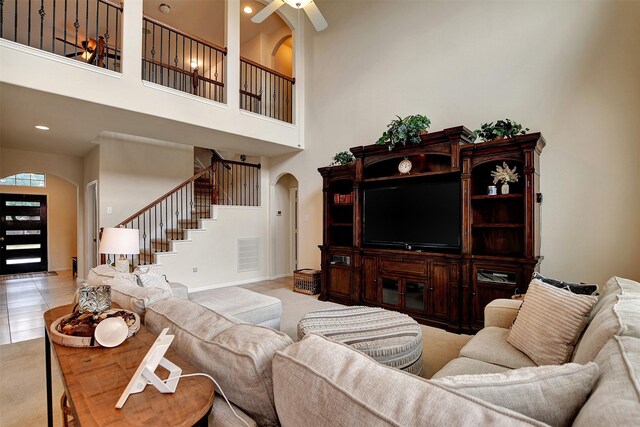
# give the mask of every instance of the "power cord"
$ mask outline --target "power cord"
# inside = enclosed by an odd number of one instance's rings
[[[215,385],[219,390],[229,407],[237,419],[238,418],[245,426],[250,427],[245,420],[240,417],[233,408],[222,389],[214,378],[207,374],[203,373],[194,373],[192,374],[187,374],[181,375],[177,378],[184,378],[189,377],[202,376],[210,379]],[[165,383],[170,380],[169,379],[161,381]],[[148,384],[152,384],[149,381]],[[174,379],[176,378],[171,378]]]

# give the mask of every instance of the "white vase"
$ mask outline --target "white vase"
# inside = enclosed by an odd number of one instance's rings
[[[509,185],[508,183],[504,183],[501,187],[501,194],[509,194]]]

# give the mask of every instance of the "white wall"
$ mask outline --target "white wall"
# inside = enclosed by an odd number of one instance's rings
[[[188,287],[189,291],[202,290],[268,279],[271,256],[271,244],[269,232],[269,172],[263,168],[261,172],[261,207],[219,206],[212,211],[214,220],[202,220],[202,230],[188,230],[185,237],[187,241],[173,243],[172,252],[156,254],[156,261],[161,271],[171,281],[177,281]],[[260,268],[254,271],[238,272],[237,238],[260,238]],[[197,267],[197,272],[192,271]]]
[[[177,144],[159,143],[145,143],[115,139],[100,139],[99,170],[99,218],[101,227],[112,227],[124,220],[189,178],[193,175],[193,147]],[[107,211],[111,207],[111,214]]]
[[[319,267],[322,219],[321,178],[315,168],[327,165],[334,152],[374,142],[394,115],[427,114],[432,120],[432,131],[462,124],[472,128],[507,116],[543,134],[548,143],[541,157],[541,189],[544,194],[542,225],[542,272],[570,280],[602,283],[613,274],[640,279],[640,167],[640,146],[633,128],[640,114],[640,54],[639,2],[419,1],[366,1],[350,2],[326,0],[317,2],[330,26],[320,34],[307,27],[306,40],[307,116],[305,152],[272,159],[272,175],[290,171],[300,180],[300,267]]]

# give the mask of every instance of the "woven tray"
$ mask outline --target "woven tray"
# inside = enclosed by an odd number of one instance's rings
[[[101,347],[99,343],[94,339],[93,341],[93,345],[91,345],[92,337],[84,337],[67,335],[58,331],[57,328],[61,321],[72,315],[70,314],[59,318],[52,323],[49,331],[52,342],[69,347]],[[129,332],[127,338],[133,336],[140,328],[140,319],[139,315],[128,310],[117,309],[107,310],[106,314],[119,311],[126,311],[133,314],[135,318],[135,323],[129,327]]]

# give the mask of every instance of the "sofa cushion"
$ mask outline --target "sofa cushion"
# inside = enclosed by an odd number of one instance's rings
[[[232,403],[231,404],[231,408],[220,394],[216,393],[210,414],[208,418],[208,427],[257,427],[256,422],[252,419],[239,408]],[[244,423],[238,419],[234,413],[234,411],[244,422]]]
[[[239,407],[259,425],[270,426],[279,424],[273,398],[272,371],[272,358],[276,351],[282,350],[292,343],[291,339],[283,333],[267,328],[247,324],[237,320],[212,311],[192,301],[170,298],[148,307],[145,324],[152,332],[159,334],[165,326],[170,328],[170,333],[175,336],[172,346],[199,369],[215,378],[230,401]]]
[[[640,283],[636,282],[635,281],[614,276],[607,281],[600,291],[600,296],[598,302],[593,308],[591,316],[593,318],[602,309],[608,305],[615,304],[616,296],[619,295],[633,295],[640,296]]]
[[[557,279],[546,277],[537,272],[534,272],[532,278],[537,279],[547,284],[554,286],[558,288],[564,289],[576,294],[589,295],[597,295],[598,290],[599,288],[597,284],[590,284],[576,283],[568,282]]]
[[[507,338],[509,334],[509,329],[494,327],[485,327],[476,334],[460,351],[461,356],[504,367],[514,369],[526,367],[536,366],[536,363],[528,356],[507,342]]]
[[[312,426],[425,425],[543,425],[537,421],[515,412],[445,388],[405,372],[379,364],[372,359],[346,345],[315,334],[309,334],[301,341],[276,354],[273,361],[274,383],[274,394],[279,417],[283,426]]]
[[[584,405],[575,420],[573,425],[578,427],[611,426],[625,426],[638,425],[640,418],[640,339],[633,337],[620,337],[614,336],[605,346],[595,359],[600,368],[598,379],[590,397]]]
[[[279,331],[282,308],[282,302],[277,298],[255,292],[234,286],[230,286],[204,291],[191,293],[189,298],[201,305],[219,313],[232,316],[248,323],[271,327]]]
[[[189,297],[188,288],[184,285],[180,283],[176,282],[168,282],[168,284],[171,289],[173,296],[177,298],[184,299],[189,299]]]
[[[448,363],[431,378],[433,379],[437,379],[449,376],[472,374],[484,374],[505,372],[510,370],[509,368],[469,358],[465,357],[459,357],[452,360]]]
[[[114,267],[107,264],[103,264],[95,267],[91,268],[87,276],[86,281],[88,285],[93,286],[98,286],[103,284],[108,280],[114,278],[117,272]]]
[[[591,392],[598,370],[598,364],[591,362],[585,365],[576,364],[552,365],[517,369],[501,373],[449,376],[433,381],[450,389],[459,391],[503,407],[508,408],[554,426],[569,426]]]
[[[111,286],[111,300],[122,308],[132,311],[138,314],[144,323],[146,313],[146,308],[157,302],[172,297],[172,291],[155,288],[143,288],[133,284],[130,279],[118,275],[104,283]]]
[[[495,299],[485,306],[484,313],[484,326],[486,327],[491,326],[509,329],[512,325],[517,316],[520,307],[522,303],[522,301],[510,299]]]
[[[572,360],[576,363],[584,363],[592,361],[609,340],[615,335],[628,335],[640,338],[640,300],[640,296],[623,294],[621,295],[615,295],[615,299],[611,299],[612,304],[607,304],[599,310],[599,311],[589,324],[577,345]]]
[[[596,296],[577,295],[533,279],[530,284],[522,306],[508,336],[507,341],[512,345],[529,356],[537,365],[560,364],[567,362],[570,358],[577,340],[587,324],[591,310],[597,300]]]

